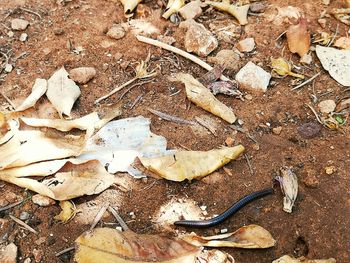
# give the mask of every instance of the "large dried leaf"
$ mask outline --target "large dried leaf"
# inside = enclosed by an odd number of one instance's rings
[[[160,176],[168,180],[175,181],[182,181],[186,179],[190,180],[194,179],[198,179],[207,175],[231,161],[239,157],[244,150],[242,144],[234,147],[225,147],[221,149],[206,151],[178,151],[173,154],[160,157],[149,158],[141,157],[140,160],[143,166]]]
[[[334,48],[317,45],[316,48],[316,53],[324,69],[328,71],[332,78],[336,80],[339,83],[344,86],[350,86],[350,50],[339,50]]]
[[[310,34],[308,33],[307,24],[307,19],[305,18],[300,18],[298,24],[296,25],[291,25],[288,29],[286,33],[289,50],[293,53],[297,53],[300,57],[302,57],[309,51],[310,45]]]
[[[52,103],[58,112],[60,116],[64,115],[70,116],[71,110],[75,102],[80,95],[80,88],[76,85],[74,81],[68,78],[68,73],[63,66],[62,68],[57,71],[52,75],[48,81],[48,88],[46,94],[51,103]]]
[[[46,133],[36,130],[20,130],[13,135],[10,140],[0,146],[0,170],[7,168],[23,166],[33,163],[47,160],[60,159],[74,156],[78,156],[81,152],[85,144],[85,136],[81,135],[70,135],[64,134],[54,131],[47,131]]]
[[[33,86],[31,94],[23,101],[21,105],[16,108],[16,111],[23,111],[29,108],[34,106],[37,101],[46,93],[47,89],[47,81],[44,79],[37,78]]]
[[[297,259],[292,257],[288,255],[285,255],[275,260],[271,263],[336,263],[336,261],[334,258],[324,259],[311,259],[301,258]]]
[[[185,84],[186,90],[187,98],[198,106],[206,110],[223,119],[231,124],[236,121],[236,117],[232,110],[228,107],[215,98],[215,97],[212,93],[190,74],[177,73],[177,79]]]
[[[260,226],[256,225],[247,225],[249,226],[244,226],[232,233],[228,233],[219,235],[206,237],[198,236],[193,233],[189,235],[183,236],[182,239],[196,246],[215,247],[231,247],[251,249],[260,248],[260,249],[265,248],[273,247],[276,242],[272,236],[267,230]]]
[[[95,263],[96,261],[106,263],[130,263],[135,262],[140,263],[145,262],[190,263],[194,262],[201,249],[186,242],[178,238],[159,235],[139,235],[131,231],[121,232],[117,230],[108,228],[98,228],[84,233],[75,241],[77,246],[75,257],[75,261],[78,263]]]
[[[61,163],[60,164],[49,162],[30,165],[32,167],[23,167],[10,169],[1,171],[0,180],[2,180],[33,191],[56,200],[69,200],[80,196],[97,194],[103,191],[115,183],[120,183],[118,179],[113,175],[109,174],[99,162],[95,160],[83,162],[79,161],[75,165],[75,161],[70,160],[61,167],[56,174],[55,171]],[[55,173],[54,177],[46,179],[41,182],[27,177],[31,175],[35,176],[52,174]],[[27,174],[20,176],[20,171],[24,170],[26,170]],[[48,171],[52,166],[53,168],[51,173]],[[38,172],[36,173],[36,168],[38,168]]]
[[[106,125],[92,137],[88,141],[83,153],[79,158],[82,159],[97,159],[104,165],[108,166],[108,170],[110,173],[123,172],[128,172],[133,175],[137,172],[129,166],[134,162],[135,158],[145,156],[145,157],[158,156],[166,152],[166,140],[164,137],[153,134],[150,130],[150,120],[140,116],[140,117],[122,119],[110,122]]]

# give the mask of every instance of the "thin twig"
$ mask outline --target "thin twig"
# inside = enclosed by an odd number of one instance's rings
[[[113,215],[115,217],[119,224],[122,228],[125,232],[126,231],[130,230],[126,223],[124,221],[117,212],[112,206],[109,206],[108,209]]]
[[[2,92],[0,92],[0,93],[10,105],[14,110],[16,107],[12,101]]]
[[[190,125],[194,125],[195,123],[196,122],[186,120],[175,116],[170,115],[166,113],[161,112],[150,108],[148,108],[148,112],[149,110],[150,112],[164,120],[171,121],[169,122],[174,122],[179,124]]]
[[[134,108],[141,100],[143,96],[143,94],[140,94],[134,101],[130,107],[130,110]]]
[[[29,231],[35,234],[37,234],[39,233],[27,224],[21,220],[11,215],[9,215],[10,218],[18,224],[22,226]]]
[[[65,249],[64,249],[61,251],[56,253],[55,256],[58,257],[64,254],[73,250],[75,250],[75,247],[69,247]]]
[[[90,230],[94,229],[103,216],[105,212],[108,208],[109,207],[109,203],[108,203],[101,207],[101,208],[97,214],[96,215],[90,227]]]
[[[211,66],[197,57],[186,52],[182,50],[172,46],[164,43],[160,41],[156,40],[146,37],[139,35],[135,37],[141,42],[145,43],[164,49],[182,56],[186,58],[199,65],[205,69],[209,71],[213,69]],[[231,80],[222,75],[221,75],[220,79],[224,81],[228,81]]]
[[[244,154],[244,156],[247,162],[249,169],[251,175],[254,175],[254,171],[252,167],[252,165],[249,158],[247,154]]]
[[[257,144],[259,144],[259,142],[250,134],[249,133],[247,130],[236,125],[229,125],[230,128],[236,131],[238,131],[245,134],[247,137]]]
[[[108,94],[101,97],[96,100],[95,100],[94,104],[97,104],[103,100],[111,96],[120,90],[127,86],[133,82],[137,80],[136,76],[135,78],[133,78],[121,85],[115,88],[110,92]]]
[[[145,81],[131,85],[119,98],[118,101],[119,101],[131,90],[135,87],[137,87],[151,82],[154,80],[147,80],[149,81]]]
[[[16,202],[8,205],[1,208],[0,207],[0,212],[10,209],[22,203],[24,201],[22,200],[17,202]]]
[[[320,124],[324,125],[324,124],[321,120],[316,111],[311,105],[307,104],[306,104],[314,114],[317,120]]]
[[[208,130],[216,137],[217,137],[216,129],[214,128],[210,125],[203,119],[197,116],[195,118],[198,123],[202,126]]]
[[[302,83],[291,89],[293,91],[298,89],[311,82],[321,74],[321,71],[319,72],[307,80]]]
[[[328,43],[327,47],[331,46],[335,39],[338,33],[339,28],[339,24],[337,23],[336,31],[334,35],[333,36],[333,37],[329,43]]]
[[[38,13],[32,10],[26,8],[20,7],[19,8],[19,9],[25,12],[27,12],[33,14],[37,16],[41,19],[42,19],[42,16]]]
[[[288,31],[284,31],[274,40],[277,41]]]

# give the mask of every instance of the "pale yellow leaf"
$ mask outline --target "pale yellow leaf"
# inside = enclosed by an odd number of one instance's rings
[[[47,89],[47,81],[44,79],[37,78],[32,88],[32,91],[30,95],[24,100],[20,106],[16,108],[16,111],[23,111],[29,108],[34,106],[37,101],[46,93]]]
[[[183,0],[169,0],[167,5],[166,8],[166,12],[161,16],[166,19],[167,19],[173,14],[179,12],[180,9],[185,5],[185,1]]]
[[[244,226],[232,233],[228,233],[219,235],[206,237],[198,236],[193,233],[189,235],[183,236],[182,239],[196,246],[215,247],[233,247],[240,248],[253,249],[260,248],[258,249],[273,247],[276,242],[272,236],[267,230],[260,226],[256,225],[247,225],[249,226]]]
[[[139,158],[143,166],[160,176],[168,180],[175,181],[182,181],[186,179],[190,180],[194,179],[198,179],[207,175],[231,161],[239,157],[244,150],[242,144],[234,147],[225,147],[221,149],[206,151],[178,151],[174,154],[160,157],[149,158],[141,157]]]
[[[241,6],[237,6],[229,3],[229,1],[216,2],[212,1],[206,1],[205,3],[209,4],[212,6],[217,9],[228,13],[235,17],[238,21],[240,25],[244,25],[248,24],[247,16],[250,5],[249,4]]]
[[[52,75],[48,81],[48,87],[46,93],[49,100],[54,106],[58,112],[60,116],[64,115],[70,116],[71,110],[75,102],[80,95],[80,88],[76,85],[74,81],[68,78],[68,73],[63,66],[62,68],[57,71]]]
[[[74,218],[77,213],[81,212],[81,210],[76,209],[76,208],[75,204],[71,201],[61,201],[60,204],[60,206],[62,210],[59,214],[54,217],[55,220],[60,221],[63,223],[67,223],[69,221]]]
[[[219,101],[215,97],[210,91],[209,89],[205,87],[197,80],[190,74],[179,73],[177,75],[177,79],[185,84],[186,90],[187,98],[198,106],[232,124],[232,123],[236,121],[236,117],[232,110],[224,104]]]
[[[74,258],[77,263],[94,263],[98,262],[109,263],[141,263],[152,262],[175,263],[194,263],[197,256],[201,249],[175,237],[169,237],[162,235],[140,235],[130,231],[122,232],[109,228],[99,228],[86,232],[76,239],[77,248],[76,253]]]

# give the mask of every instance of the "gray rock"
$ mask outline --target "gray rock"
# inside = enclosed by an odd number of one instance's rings
[[[28,27],[29,23],[27,20],[15,18],[16,19],[12,19],[11,24],[11,28],[14,30],[24,30]]]
[[[110,28],[106,34],[110,37],[114,39],[118,39],[116,40],[123,38],[125,35],[125,31],[122,25],[121,24],[117,24],[115,25],[114,25]]]
[[[187,30],[185,37],[185,47],[188,52],[193,52],[202,57],[205,57],[218,47],[218,42],[214,35],[201,24],[197,23],[192,19],[190,19],[180,23],[180,28],[183,28]]]
[[[251,62],[248,62],[237,74],[235,78],[238,83],[239,83],[240,87],[248,89],[255,91],[261,91],[266,92],[271,77],[270,73],[266,72],[265,70]]]

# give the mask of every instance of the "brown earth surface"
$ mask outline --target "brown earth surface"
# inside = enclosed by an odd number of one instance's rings
[[[151,82],[133,89],[120,101],[124,107],[122,118],[141,115],[151,119],[151,131],[167,138],[169,148],[207,150],[223,146],[227,137],[232,137],[236,142],[244,145],[253,170],[251,174],[245,156],[226,165],[229,173],[222,169],[202,180],[179,183],[151,178],[144,180],[131,179],[133,189],[126,193],[112,187],[98,196],[76,198],[74,202],[92,210],[92,219],[98,210],[93,207],[104,202],[109,202],[119,208],[119,212],[131,229],[138,233],[159,233],[163,231],[152,220],[160,207],[173,198],[189,198],[207,207],[208,216],[219,214],[244,195],[271,186],[274,177],[282,166],[292,166],[299,179],[299,193],[292,215],[282,211],[282,193],[278,190],[275,194],[254,202],[220,225],[195,232],[203,235],[216,234],[223,228],[233,231],[246,224],[258,224],[269,230],[278,243],[273,248],[260,250],[223,249],[234,257],[237,262],[269,262],[285,254],[315,258],[336,258],[339,263],[350,263],[350,180],[350,145],[348,124],[344,125],[342,132],[322,127],[321,132],[313,139],[303,139],[296,129],[304,123],[316,121],[315,116],[305,104],[312,103],[312,84],[307,85],[297,91],[291,91],[293,78],[273,79],[275,84],[270,86],[265,94],[252,94],[252,99],[244,101],[219,94],[218,99],[231,107],[258,144],[242,133],[236,133],[222,120],[212,117],[218,124],[217,138],[209,133],[196,133],[188,126],[161,120],[147,111],[148,107],[190,120],[199,115],[208,113],[192,104],[189,109],[183,84],[169,81],[168,76],[175,72],[187,72],[198,78],[207,72],[194,63],[163,50],[139,42],[130,31],[120,40],[110,39],[104,34],[113,23],[127,22],[120,1],[98,0],[75,0],[69,1],[39,0],[0,0],[0,48],[3,53],[12,50],[12,59],[26,52],[24,56],[13,62],[15,69],[0,80],[0,90],[16,103],[27,97],[36,78],[49,78],[53,72],[63,66],[68,70],[82,66],[96,67],[97,75],[93,80],[81,87],[82,94],[73,109],[73,117],[80,117],[95,110],[94,100],[133,77],[135,64],[151,52],[150,69],[160,65],[161,71]],[[58,204],[48,207],[40,207],[32,203],[30,198],[21,205],[0,213],[0,218],[9,219],[9,213],[18,217],[24,210],[31,215],[26,222],[40,233],[36,236],[13,223],[9,232],[9,240],[15,243],[19,248],[18,263],[27,258],[34,260],[33,251],[38,250],[43,254],[40,262],[73,262],[73,251],[56,258],[57,252],[74,245],[74,240],[90,227],[88,215],[78,216],[66,224],[59,224],[52,218],[61,211]],[[300,72],[310,77],[320,70],[321,64],[313,53],[313,64],[304,66],[299,63],[297,56],[290,53],[284,39],[276,43],[277,37],[289,27],[288,23],[277,26],[267,21],[266,17],[249,15],[249,25],[244,26],[237,40],[252,36],[256,42],[256,50],[240,59],[241,66],[251,60],[270,72],[270,57],[279,57],[284,51],[284,56],[300,66]],[[331,1],[330,7],[323,5],[321,0],[304,1],[298,0],[291,1],[272,0],[267,3],[279,7],[290,5],[300,8],[308,19],[310,32],[334,32],[339,23],[338,36],[345,36],[350,28],[331,17],[327,18],[326,28],[322,29],[317,21],[322,11],[342,5],[340,0]],[[152,11],[144,14],[149,22],[176,39],[175,46],[183,49],[184,33],[178,26],[161,18],[161,8],[157,3],[163,1],[144,1],[144,5]],[[345,88],[335,82],[324,70],[314,83],[314,89],[319,100],[330,99],[337,101],[344,93]],[[20,17],[29,21],[30,25],[25,31],[29,36],[25,43],[18,40],[20,32],[14,31],[14,37],[8,36],[11,19]],[[236,21],[231,16],[209,9],[198,20],[207,27],[215,21]],[[26,199],[34,193],[0,181],[0,198],[10,191]],[[115,219],[108,213],[97,226],[109,226]],[[230,49],[235,45],[221,41],[214,53],[222,49]],[[122,91],[103,102],[112,104],[121,95]],[[336,171],[328,176],[325,172],[327,166],[336,166]],[[12,12],[17,7],[24,7],[40,14],[41,19],[35,14],[18,9]],[[72,52],[72,47],[84,47],[79,54]],[[128,107],[142,94],[142,99],[132,108]],[[281,126],[282,130],[278,136],[272,129]],[[235,72],[225,71],[226,75],[233,79]],[[1,96],[0,101],[3,108],[8,104]],[[38,107],[47,100],[42,98]],[[169,96],[179,89],[179,94]],[[42,237],[43,243],[35,242]],[[129,213],[134,211],[135,219]]]

